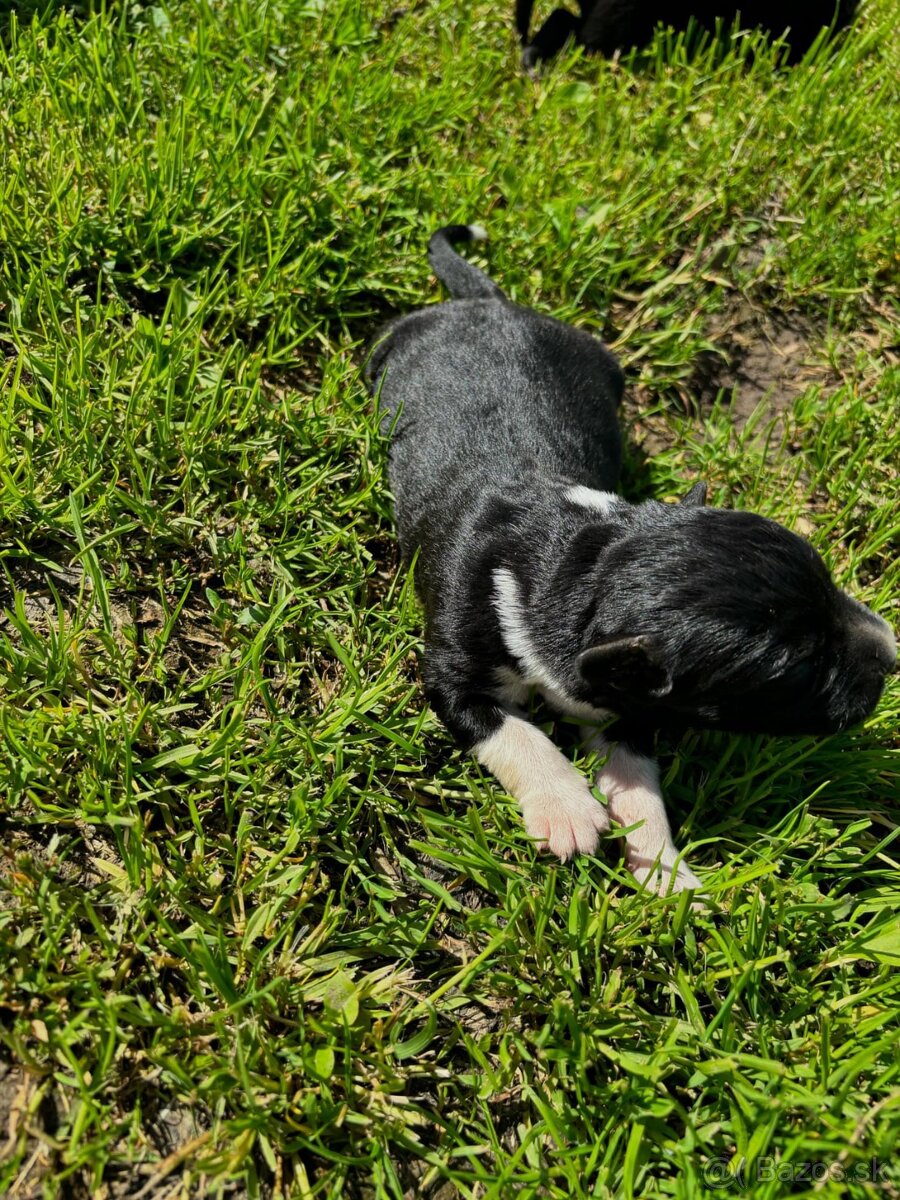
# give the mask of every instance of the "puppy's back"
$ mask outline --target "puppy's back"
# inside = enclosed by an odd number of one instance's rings
[[[455,468],[458,477],[475,470],[500,478],[528,471],[546,475],[568,475],[574,465],[591,476],[590,486],[614,487],[618,471],[618,431],[616,411],[623,389],[623,376],[616,360],[601,342],[585,332],[500,299],[448,301],[398,321],[380,347],[375,384],[381,379],[380,404],[393,428],[392,472],[410,476]]]

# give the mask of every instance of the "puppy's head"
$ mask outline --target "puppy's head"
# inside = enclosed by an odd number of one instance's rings
[[[703,493],[694,488],[682,506],[648,503],[632,510],[629,524],[603,557],[602,599],[588,630],[589,647],[579,656],[578,667],[594,702],[626,715],[682,724],[778,734],[826,734],[844,729],[869,716],[880,698],[886,675],[897,668],[897,644],[887,622],[835,586],[820,556],[809,544],[774,522],[753,514],[702,507]]]

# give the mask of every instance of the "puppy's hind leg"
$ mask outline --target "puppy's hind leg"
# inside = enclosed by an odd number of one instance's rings
[[[640,884],[662,895],[677,891],[701,889],[702,883],[680,857],[671,834],[660,786],[658,767],[653,760],[621,744],[615,745],[597,776],[596,784],[607,798],[611,820],[622,826],[638,826],[626,834],[626,865]],[[596,753],[603,753],[610,744],[599,734],[592,734],[588,740],[589,747]]]

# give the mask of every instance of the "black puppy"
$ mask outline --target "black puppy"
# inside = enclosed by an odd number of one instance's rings
[[[884,620],[834,586],[818,553],[787,529],[755,514],[704,508],[705,485],[695,485],[679,506],[651,501],[634,506],[614,494],[622,453],[616,415],[624,378],[612,353],[585,332],[509,302],[487,275],[455,253],[450,244],[484,237],[478,226],[450,226],[431,237],[429,262],[455,298],[396,320],[372,352],[368,369],[391,439],[389,471],[402,550],[408,560],[418,548],[417,583],[426,611],[425,688],[433,708],[460,744],[492,771],[521,805],[528,833],[564,860],[577,852],[592,853],[609,822],[639,826],[627,835],[627,864],[638,879],[663,890],[699,887],[672,842],[651,750],[654,731],[690,725],[778,733],[831,733],[858,722],[872,711],[898,655],[894,637]],[[590,734],[591,747],[602,753],[616,743],[597,779],[609,811],[593,797],[587,781],[523,712],[532,688],[560,711],[591,724],[618,715],[612,730]]]
[[[738,15],[744,28],[760,28],[774,35],[784,35],[789,48],[789,61],[798,61],[808,50],[823,28],[840,29],[852,21],[858,0],[834,0],[821,7],[807,0],[749,0],[737,3],[726,0],[697,0],[676,4],[662,0],[579,0],[580,17],[563,8],[554,9],[532,40],[529,35],[533,0],[517,0],[515,11],[516,27],[523,47],[522,62],[526,69],[556,54],[570,37],[586,48],[610,57],[616,51],[642,46],[650,42],[658,25],[671,26],[677,31],[686,29],[691,21],[699,28],[714,32],[718,24],[728,30]]]

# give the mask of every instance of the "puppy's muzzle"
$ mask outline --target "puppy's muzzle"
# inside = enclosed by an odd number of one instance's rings
[[[885,620],[864,605],[854,600],[855,633],[861,654],[874,663],[884,675],[898,672],[898,650],[896,638],[891,628]]]

